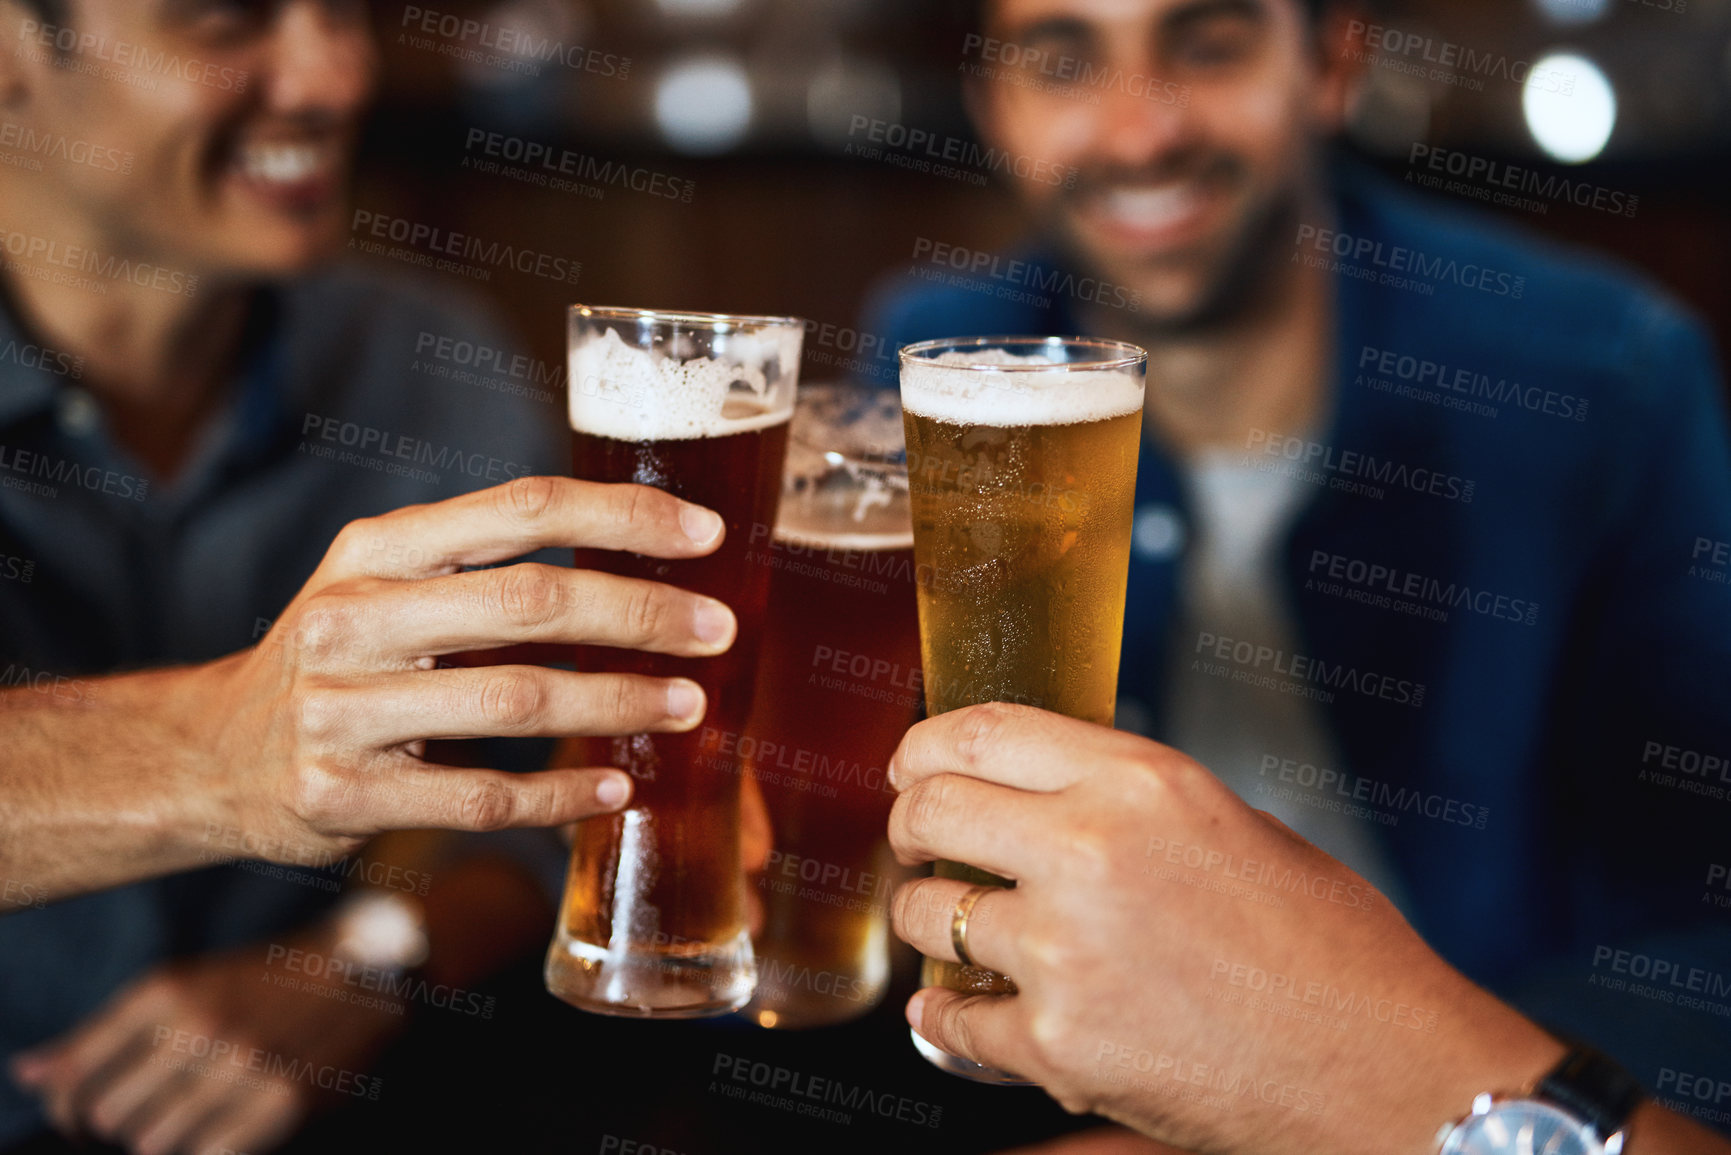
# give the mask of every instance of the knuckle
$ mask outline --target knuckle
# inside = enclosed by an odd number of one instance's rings
[[[497,491],[500,511],[507,517],[524,523],[537,521],[545,515],[557,499],[558,483],[554,478],[546,476],[524,476],[500,486]]]
[[[1068,975],[1076,965],[1086,963],[1089,959],[1074,937],[1063,928],[1047,929],[1025,929],[1015,936],[1015,949],[1018,956],[1030,961],[1036,969],[1054,974]]]
[[[549,568],[525,564],[501,571],[493,586],[497,607],[506,620],[519,626],[532,627],[544,625],[556,618],[561,608],[562,587],[556,574]]]
[[[602,696],[601,709],[604,720],[610,727],[618,729],[629,729],[645,711],[642,706],[645,695],[643,687],[636,679],[626,676],[618,676],[608,679]]]
[[[546,688],[533,676],[514,673],[491,675],[482,684],[479,704],[482,715],[487,721],[514,730],[527,729],[543,718],[547,704]]]
[[[1167,750],[1164,757],[1134,757],[1126,759],[1125,773],[1133,774],[1153,789],[1163,789],[1180,785],[1187,780],[1198,775],[1210,778],[1214,777],[1193,759],[1175,750]]]
[[[996,746],[1019,713],[1018,707],[1007,703],[989,702],[974,707],[969,710],[958,739],[958,751],[968,764],[977,764],[990,758]]]
[[[322,841],[322,845],[315,845],[314,849],[322,849],[338,860],[351,858],[365,848],[369,839],[360,835],[349,835],[333,834],[325,837]]]
[[[459,805],[461,820],[466,829],[483,832],[504,829],[515,816],[515,795],[505,783],[488,777],[465,789]]]
[[[293,621],[290,641],[296,651],[312,659],[328,658],[349,643],[358,624],[358,615],[352,605],[344,597],[328,592],[321,592],[308,599]]]
[[[1126,810],[1163,812],[1172,805],[1173,796],[1188,793],[1194,785],[1204,781],[1194,773],[1201,767],[1186,757],[1176,754],[1173,758],[1132,757],[1110,761],[1100,768],[1105,772],[1089,779],[1100,787],[1111,791],[1124,802]],[[1210,782],[1214,779],[1210,772],[1201,771]]]
[[[565,783],[547,784],[521,782],[513,789],[511,825],[541,828],[553,826],[560,817],[588,800],[582,787]]]
[[[316,829],[322,829],[351,814],[356,785],[348,777],[319,762],[309,762],[295,768],[291,781],[289,803],[291,811],[306,824]]]
[[[965,1000],[951,1000],[941,1010],[938,1016],[938,1032],[945,1041],[964,1056],[973,1056],[978,1054],[971,1016],[966,1013],[971,1001]]]
[[[921,880],[915,880],[904,884],[896,889],[892,895],[891,914],[892,926],[901,932],[909,932],[914,929],[913,924],[923,904],[920,895],[925,888]]]
[[[612,495],[614,517],[621,527],[630,527],[642,533],[648,532],[665,544],[669,540],[684,542],[684,535],[678,524],[679,501],[663,490],[646,485],[631,484],[614,487],[616,491]]]
[[[624,615],[624,624],[630,638],[641,643],[658,637],[667,622],[670,608],[669,599],[663,589],[653,585],[645,584],[631,590],[627,598]]]
[[[946,890],[936,886],[928,886],[915,896],[910,914],[913,918],[931,920],[946,940],[957,903],[957,898],[945,898]],[[988,922],[991,916],[990,903],[982,899],[975,909],[974,917],[978,923]]]
[[[634,525],[651,513],[650,507],[652,491],[644,486],[630,484],[613,486],[608,490],[609,513],[612,520],[622,526]]]
[[[923,840],[944,827],[953,808],[955,792],[955,779],[948,775],[940,775],[921,782],[904,794],[902,800],[906,805],[907,825],[909,832],[914,838]]]
[[[347,712],[344,696],[338,691],[324,687],[299,687],[292,698],[293,718],[297,733],[303,738],[321,744],[329,742],[342,731]]]
[[[378,547],[383,538],[383,526],[378,518],[364,518],[352,521],[344,525],[333,540],[329,555],[346,568],[359,567]]]
[[[1072,828],[1061,842],[1062,865],[1065,873],[1085,884],[1101,884],[1111,873],[1115,852],[1112,840],[1098,828],[1086,827],[1079,829]]]

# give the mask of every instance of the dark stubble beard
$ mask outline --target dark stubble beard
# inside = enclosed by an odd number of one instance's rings
[[[1153,314],[1146,309],[1131,315],[1133,327],[1153,338],[1200,338],[1239,326],[1267,303],[1272,289],[1288,275],[1281,266],[1291,260],[1291,240],[1301,219],[1301,199],[1295,188],[1285,188],[1271,200],[1257,206],[1234,235],[1225,253],[1213,263],[1199,298],[1190,307],[1176,312]],[[1065,190],[1045,223],[1046,234],[1054,238],[1065,259],[1077,267],[1093,269],[1094,262],[1062,224],[1062,211],[1067,205],[1106,183],[1134,183],[1117,172],[1085,175],[1074,190]]]

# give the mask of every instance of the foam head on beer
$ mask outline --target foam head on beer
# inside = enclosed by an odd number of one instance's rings
[[[909,413],[955,425],[982,424],[1010,427],[1071,424],[1105,420],[1142,410],[1144,394],[1142,373],[1135,364],[1104,363],[1097,369],[1085,363],[1065,362],[1041,354],[1019,355],[1003,349],[985,347],[975,350],[952,350],[927,358],[910,358],[903,364],[901,380],[902,402]]]
[[[791,410],[801,334],[783,329],[733,332],[713,339],[713,356],[686,358],[632,346],[611,326],[602,334],[573,342],[570,351],[570,416],[573,430],[629,442],[686,440],[723,437],[765,428],[786,421]]]
[[[879,389],[837,384],[803,386],[791,428],[783,495],[775,531],[776,541],[809,550],[888,550],[912,548],[902,410],[894,395]]]

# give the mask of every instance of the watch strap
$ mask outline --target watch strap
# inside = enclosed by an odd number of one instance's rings
[[[1577,1046],[1536,1087],[1537,1094],[1591,1123],[1602,1141],[1621,1131],[1644,1096],[1640,1085],[1620,1064],[1594,1049]]]

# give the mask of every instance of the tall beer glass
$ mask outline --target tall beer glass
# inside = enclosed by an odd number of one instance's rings
[[[901,352],[901,374],[916,557],[923,576],[918,593],[926,702],[930,715],[989,701],[1023,703],[1108,726],[1113,724],[1146,375],[1146,352],[1134,346],[1105,340],[1046,338],[969,338],[912,345]],[[972,993],[1014,994],[1014,982],[989,970],[927,959],[922,982]],[[1022,1082],[1019,1078],[942,1052],[914,1034],[915,1045],[934,1065],[981,1082]],[[935,874],[985,885],[1007,885],[1009,881],[960,863],[939,862]]]
[[[576,478],[652,485],[720,512],[728,525],[723,546],[708,558],[672,561],[602,551],[576,551],[578,567],[676,584],[731,605],[739,621],[739,639],[725,656],[685,659],[598,647],[578,647],[578,670],[693,678],[709,696],[701,727],[687,734],[646,734],[581,742],[583,765],[612,765],[633,775],[635,794],[627,811],[579,823],[556,933],[544,972],[551,993],[587,1011],[644,1017],[681,1018],[728,1013],[747,1002],[756,977],[744,913],[739,811],[742,771],[737,752],[722,749],[716,736],[742,727],[749,708],[770,570],[744,562],[753,526],[774,523],[803,336],[803,322],[789,318],[758,318],[577,307],[571,309],[569,395]]]
[[[773,531],[755,531],[750,561],[772,569],[769,623],[762,644],[754,708],[741,747],[764,802],[772,835],[767,864],[752,882],[764,919],[754,939],[759,971],[757,990],[745,1013],[762,1026],[785,1028],[827,1025],[862,1016],[881,1000],[890,976],[889,902],[899,872],[887,845],[887,823],[895,792],[886,777],[887,762],[922,706],[915,583],[901,410],[892,391],[840,385],[803,388],[792,428],[780,513]]]

